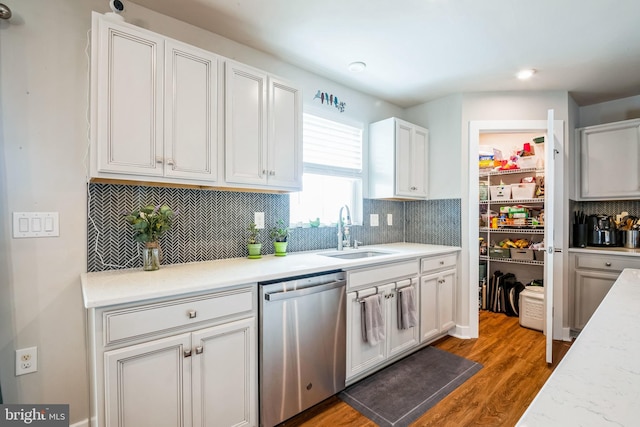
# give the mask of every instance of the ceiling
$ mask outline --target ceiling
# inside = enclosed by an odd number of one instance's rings
[[[136,0],[132,2],[268,53],[284,61],[403,107],[409,107],[454,93],[485,91],[552,90],[567,90],[580,106],[640,94],[640,0],[322,0]],[[538,71],[529,81],[521,81],[514,77],[520,68],[533,68]],[[348,63],[361,60],[368,65],[363,72],[353,73],[348,70]]]

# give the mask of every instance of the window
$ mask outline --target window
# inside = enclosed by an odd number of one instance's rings
[[[303,160],[304,164],[303,183],[303,191],[290,194],[290,221],[293,226],[304,224],[319,218],[322,225],[333,225],[337,223],[340,207],[346,204],[350,208],[352,224],[362,225],[362,128],[333,121],[305,113],[303,117]]]

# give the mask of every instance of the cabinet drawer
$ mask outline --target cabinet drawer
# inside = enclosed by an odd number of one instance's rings
[[[444,255],[425,258],[421,258],[421,273],[425,273],[430,271],[453,267],[456,266],[457,260],[457,253]]]
[[[418,274],[418,265],[416,261],[407,261],[352,271],[347,271],[347,289],[353,290],[367,286],[375,285],[384,282],[391,282],[398,279],[402,279]]]
[[[600,270],[621,272],[624,268],[640,268],[640,258],[632,257],[597,255],[599,256],[589,255],[576,255],[576,268],[581,268],[596,269]]]
[[[106,345],[157,334],[170,330],[185,327],[193,324],[220,319],[254,311],[256,296],[255,287],[251,287],[190,298],[145,305],[103,312],[104,338]]]

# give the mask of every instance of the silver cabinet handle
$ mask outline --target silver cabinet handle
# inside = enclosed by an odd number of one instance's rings
[[[159,156],[157,156],[156,159],[156,163],[160,163],[159,164],[163,163],[163,158]]]
[[[174,160],[172,159],[167,159],[167,165],[173,166],[174,164]]]
[[[440,265],[444,265],[444,261],[442,260],[438,263],[440,263]]]
[[[195,318],[196,318],[197,314],[196,310],[189,310],[188,313],[188,318],[192,319]]]
[[[202,354],[203,352],[203,346],[200,346],[196,347],[196,354],[199,355],[197,354]]]
[[[609,267],[613,264],[611,262],[605,262],[605,266]]]
[[[269,170],[269,175],[271,176],[275,176],[275,172],[276,171],[272,170],[270,172]]]
[[[188,349],[184,350],[184,357],[186,358],[191,356],[192,355],[192,351],[191,349]]]

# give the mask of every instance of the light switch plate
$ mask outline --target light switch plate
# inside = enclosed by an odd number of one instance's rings
[[[28,238],[51,237],[55,237],[59,236],[59,212],[13,212],[13,238]]]
[[[371,227],[375,227],[379,226],[379,215],[377,214],[370,214],[370,225]]]
[[[264,229],[264,223],[265,219],[264,212],[254,212],[254,220],[257,229]]]
[[[392,226],[393,224],[393,215],[390,213],[388,213],[387,216],[387,224],[388,226]]]

